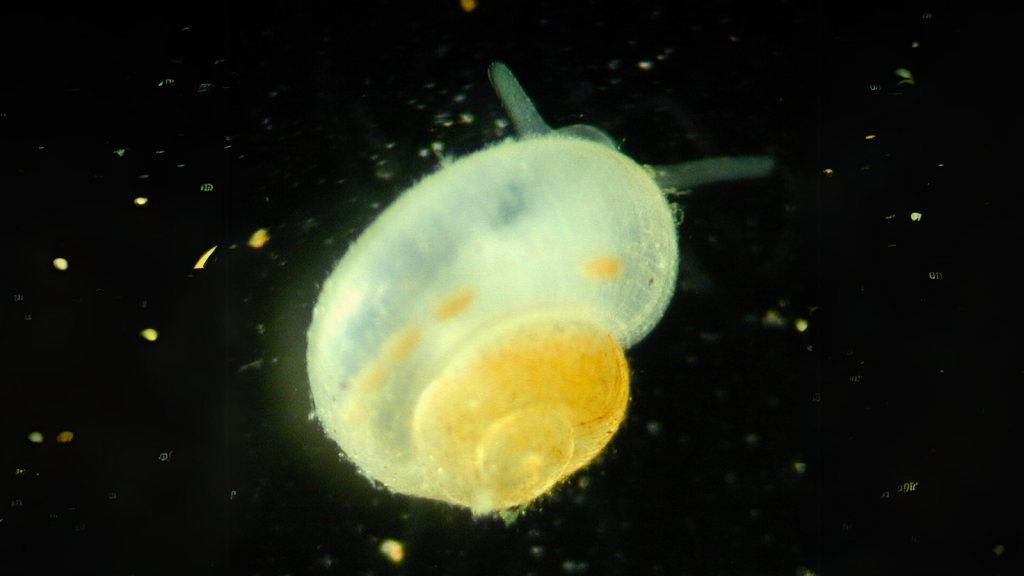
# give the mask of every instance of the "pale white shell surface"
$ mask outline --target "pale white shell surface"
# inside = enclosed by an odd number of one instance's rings
[[[404,193],[353,244],[323,286],[308,335],[308,368],[317,416],[327,432],[364,474],[399,492],[431,496],[423,470],[414,453],[409,424],[418,397],[454,355],[492,325],[527,315],[546,314],[579,318],[605,328],[625,349],[645,337],[660,320],[674,292],[679,259],[675,225],[664,194],[647,172],[630,158],[598,142],[553,133],[524,140],[509,139],[446,165]]]

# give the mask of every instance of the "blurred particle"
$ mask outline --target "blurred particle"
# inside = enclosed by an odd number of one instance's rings
[[[403,544],[394,540],[388,539],[383,541],[380,547],[380,550],[382,554],[395,564],[400,564],[404,557],[404,549]]]
[[[894,74],[904,79],[900,81],[896,85],[905,84],[913,84],[915,83],[913,75],[910,71],[905,68],[900,68],[896,70],[895,69]]]
[[[241,366],[238,370],[239,373],[252,369],[258,369],[262,367],[263,361],[262,359],[258,359],[254,361]]]
[[[148,204],[148,198],[144,197],[138,197],[134,199],[134,204],[138,206],[144,206]]]
[[[581,574],[587,572],[588,564],[584,562],[578,562],[567,560],[562,563],[562,571],[567,574]]]
[[[63,431],[57,435],[56,439],[57,443],[67,443],[71,442],[74,436],[73,432],[67,431]]]
[[[42,443],[44,438],[41,432],[36,431],[32,431],[28,436],[28,440],[33,443]]]
[[[251,248],[256,248],[254,249],[262,248],[266,243],[271,238],[267,229],[265,228],[261,228],[253,233],[248,240],[247,245]]]
[[[155,329],[147,328],[139,332],[141,336],[148,341],[155,341],[158,337],[158,333]]]
[[[57,270],[61,271],[65,271],[68,267],[68,263],[66,259],[62,258],[55,258],[53,261],[53,265]]]
[[[468,13],[473,11],[477,5],[476,0],[460,0],[461,7],[463,11]]]
[[[771,327],[782,327],[786,325],[786,322],[783,316],[776,310],[767,310],[761,319],[762,326]]]
[[[662,427],[660,423],[656,421],[651,421],[646,424],[646,429],[648,433],[652,436],[657,436],[661,433]]]

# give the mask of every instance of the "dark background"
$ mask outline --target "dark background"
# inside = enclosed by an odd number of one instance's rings
[[[1022,383],[1019,287],[1020,195],[1002,181],[1015,172],[1021,118],[1016,95],[1015,16],[967,2],[905,3],[878,10],[864,3],[757,2],[481,2],[471,13],[445,2],[294,2],[272,6],[210,6],[202,12],[60,20],[52,15],[6,15],[0,24],[0,211],[8,263],[0,277],[4,319],[0,381],[0,572],[83,574],[1016,574],[1021,563],[1020,495],[1012,472],[1020,431],[1013,418]],[[372,488],[311,420],[303,341],[318,287],[347,245],[391,200],[438,164],[433,148],[456,158],[509,135],[485,71],[494,59],[508,63],[551,126],[588,122],[610,133],[638,162],[658,164],[717,155],[772,154],[780,168],[765,181],[720,184],[675,199],[686,209],[680,237],[687,259],[676,298],[657,330],[628,352],[634,375],[629,418],[603,456],[510,524]],[[388,538],[402,543],[406,557],[396,565],[379,551]],[[271,239],[259,250],[245,244],[262,227]],[[205,269],[192,270],[201,253],[217,245]],[[900,83],[897,68],[910,69],[915,83]],[[160,332],[154,343],[139,337],[145,327]],[[53,269],[57,256],[69,260],[67,272]]]

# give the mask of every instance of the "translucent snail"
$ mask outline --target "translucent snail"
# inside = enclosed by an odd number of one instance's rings
[[[449,163],[402,194],[351,246],[322,286],[308,334],[307,364],[316,414],[325,431],[365,476],[395,492],[465,506],[479,515],[527,504],[591,461],[605,447],[625,417],[631,376],[623,351],[646,336],[660,320],[675,290],[678,264],[677,233],[663,187],[689,187],[715,181],[765,176],[774,164],[768,157],[717,158],[662,167],[643,167],[618,151],[613,140],[594,126],[580,125],[554,130],[547,126],[507,66],[494,62],[489,77],[519,135]]]

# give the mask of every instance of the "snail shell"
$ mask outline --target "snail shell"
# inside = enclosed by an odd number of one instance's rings
[[[590,125],[550,130],[508,69],[497,62],[490,69],[491,79],[520,135],[452,162],[403,193],[353,244],[322,286],[308,334],[307,364],[316,413],[324,429],[366,476],[395,492],[457,504],[481,514],[529,503],[593,459],[606,445],[623,420],[629,396],[629,370],[623,351],[647,335],[660,320],[673,294],[678,270],[677,236],[672,214],[660,187],[763,175],[771,170],[770,158],[714,159],[654,169],[642,167],[616,150],[610,137]]]

